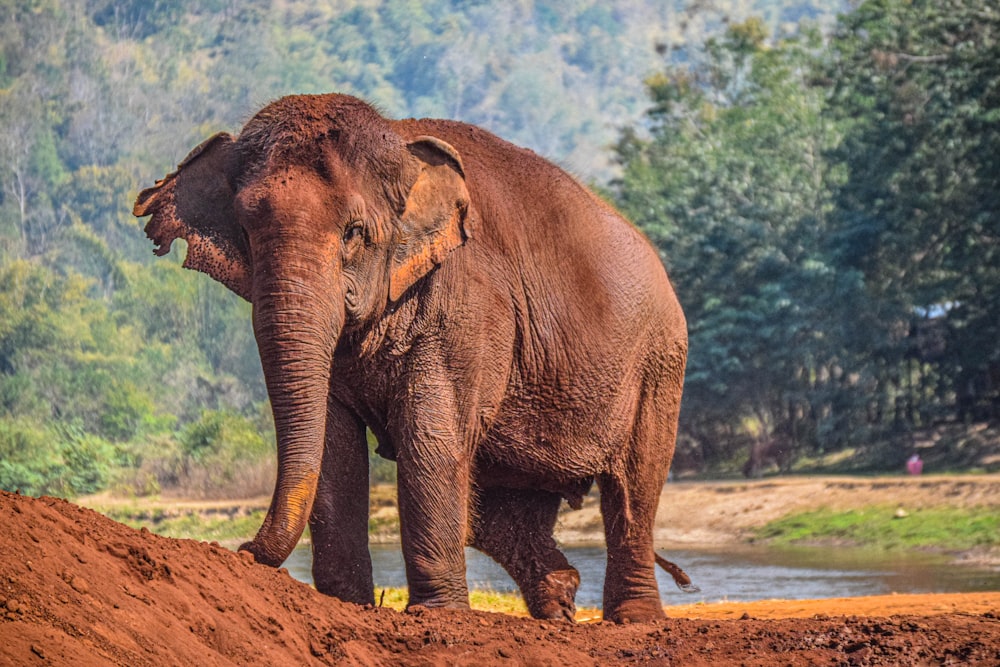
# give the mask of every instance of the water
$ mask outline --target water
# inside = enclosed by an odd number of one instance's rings
[[[669,575],[659,570],[657,576],[664,605],[722,601],[750,601],[766,599],[814,599],[902,593],[927,593],[1000,591],[1000,571],[951,565],[946,557],[910,552],[891,552],[844,548],[772,548],[747,546],[741,547],[660,550],[663,555],[683,568],[701,590],[698,594],[684,594],[677,589]],[[562,549],[570,563],[580,571],[581,583],[576,599],[578,606],[601,607],[606,552],[602,546],[573,546]],[[517,592],[516,586],[503,569],[489,558],[472,549],[466,549],[467,579],[470,589]],[[376,587],[406,587],[406,581],[402,556],[398,545],[371,545],[371,550]],[[310,547],[304,546],[296,549],[285,565],[296,579],[312,584]]]

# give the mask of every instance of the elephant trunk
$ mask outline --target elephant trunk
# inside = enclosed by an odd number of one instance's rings
[[[328,287],[337,281],[318,281],[313,275],[308,283],[297,276],[274,277],[265,285],[255,285],[253,323],[274,418],[277,439],[278,473],[272,501],[262,526],[253,540],[240,548],[252,552],[258,562],[277,567],[287,558],[299,540],[311,512],[320,472],[325,439],[327,407],[333,353],[343,322],[343,309],[335,306],[339,301]],[[310,281],[328,289],[309,290]]]

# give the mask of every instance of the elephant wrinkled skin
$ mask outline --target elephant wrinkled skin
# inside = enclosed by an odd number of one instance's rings
[[[313,539],[315,583],[319,591],[359,603],[373,603],[372,569],[367,547],[368,489],[366,426],[378,437],[380,454],[397,460],[402,545],[412,605],[462,607],[468,604],[463,546],[472,545],[493,557],[513,576],[535,617],[572,618],[579,576],[556,546],[552,531],[561,499],[577,507],[595,480],[599,486],[608,552],[604,616],[623,623],[663,617],[654,572],[652,531],[658,499],[672,459],[687,348],[685,319],[655,250],[630,223],[557,167],[472,125],[442,120],[387,120],[355,97],[332,95],[282,97],[256,114],[236,137],[221,132],[197,147],[174,172],[137,197],[135,216],[152,215],[145,230],[162,256],[177,237],[189,244],[185,266],[207,273],[253,304],[253,323],[277,430],[278,478],[269,511],[255,539],[243,546],[261,562],[277,566],[290,554],[308,519]]]

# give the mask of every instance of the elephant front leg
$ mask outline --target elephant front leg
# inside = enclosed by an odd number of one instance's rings
[[[317,591],[346,601],[361,604],[375,604],[371,562],[368,546],[369,488],[368,451],[364,424],[331,399],[327,417],[326,439],[320,478],[310,521],[313,550],[313,577]]]
[[[464,549],[466,540],[468,489],[468,462],[462,458],[424,453],[413,458],[399,458],[398,463],[398,486],[402,547],[409,589],[408,609],[417,606],[455,608],[469,608]]]

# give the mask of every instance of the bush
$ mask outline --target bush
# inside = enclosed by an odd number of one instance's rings
[[[367,433],[367,439],[369,451],[369,478],[370,484],[395,484],[397,480],[397,469],[395,461],[384,458],[377,454],[375,450],[379,444],[370,430]]]
[[[164,488],[174,488],[178,486],[183,474],[183,459],[179,443],[170,435],[158,435],[130,445],[126,449],[127,466],[120,469],[112,489],[118,494],[127,495],[146,496],[159,494]]]
[[[52,441],[49,434],[42,428],[21,420],[2,419],[0,423],[0,488],[10,491],[19,491],[29,495],[39,495],[47,492],[47,480],[50,472],[55,465],[55,458],[51,446]]]
[[[273,447],[273,430],[265,418],[252,419],[227,410],[205,410],[199,419],[186,427],[180,436],[180,451],[183,463],[177,491],[185,495],[200,497],[246,497],[269,494],[273,491],[275,476],[275,459]]]
[[[129,382],[114,382],[107,392],[104,408],[99,420],[101,429],[108,437],[120,442],[128,441],[139,435],[143,427],[155,422],[153,399]]]
[[[63,429],[64,433],[60,443],[60,451],[62,462],[60,473],[54,481],[61,487],[61,495],[73,496],[90,494],[105,489],[110,479],[113,468],[121,462],[118,449],[113,445],[99,436],[72,429]]]
[[[68,427],[57,430],[36,424],[24,419],[0,419],[0,488],[11,491],[19,490],[28,495],[54,495],[70,497],[92,493],[104,489],[119,458],[117,448],[98,436]]]

